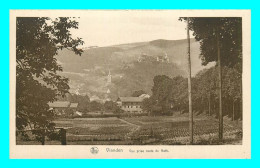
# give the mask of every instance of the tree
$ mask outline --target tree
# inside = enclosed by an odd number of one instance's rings
[[[119,108],[115,102],[111,101],[106,101],[104,104],[104,109],[107,111],[111,111],[115,113],[119,111],[120,108]]]
[[[201,71],[195,76],[193,83],[193,94],[194,110],[201,112],[208,111],[210,115],[214,115],[215,113],[218,118],[219,113],[216,113],[217,108],[216,103],[219,99],[217,84],[218,84],[218,67],[212,67]],[[223,103],[223,115],[228,115],[233,119],[241,117],[239,112],[241,111],[241,102],[242,98],[241,85],[242,78],[239,71],[236,67],[230,68],[225,66],[222,70],[223,76],[223,85],[222,89]]]
[[[187,93],[188,87],[188,83],[187,79],[181,76],[177,76],[173,78],[172,90],[171,91],[173,102],[173,106],[175,109],[181,113],[184,111],[188,111],[188,91]]]
[[[92,112],[97,111],[101,111],[103,109],[103,105],[100,103],[96,101],[92,101],[90,102],[89,111]]]
[[[187,66],[188,70],[187,69],[188,73],[188,91],[189,107],[189,122],[190,138],[190,144],[193,144],[193,115],[192,102],[191,85],[191,67],[190,50],[190,42],[189,25],[189,18],[187,18],[187,39],[188,43],[187,52],[187,58],[188,68]]]
[[[158,76],[155,79],[155,83],[153,89],[152,96],[148,99],[143,100],[142,107],[143,110],[154,114],[162,115],[162,105],[165,104],[173,110],[180,111],[178,112],[183,113],[188,112],[188,83],[187,78],[177,76],[171,79],[166,77]],[[219,102],[217,85],[218,83],[218,67],[212,67],[201,71],[192,79],[192,97],[193,107],[194,111],[201,113],[207,111],[211,115],[217,117],[219,116],[217,103]],[[239,68],[235,67],[231,68],[223,67],[223,100],[224,98],[223,107],[223,115],[227,115],[237,119],[241,116],[241,102],[242,98],[241,85],[241,81],[242,79],[240,75]],[[168,103],[166,103],[166,99],[162,99],[159,103],[158,95],[166,94],[166,92],[162,92],[163,88],[164,88],[169,87],[171,89],[168,93],[168,98]],[[163,81],[164,79],[171,80],[168,86]]]
[[[142,105],[141,106],[143,111],[149,112],[148,113],[148,115],[151,115],[152,110],[153,102],[151,98],[146,98],[142,101]]]
[[[77,101],[76,101],[78,104],[77,110],[83,112],[85,112],[89,111],[90,101],[90,97],[89,99],[88,95],[83,95],[85,96],[79,95],[74,95],[77,97]]]
[[[152,89],[152,97],[151,97],[154,102],[154,105],[159,106],[161,110],[160,109],[161,114],[166,114],[170,112],[170,105],[172,101],[173,103],[172,90],[172,79],[167,76],[163,75],[157,75],[159,76],[155,76],[153,82],[154,80],[154,85]],[[159,108],[155,108],[158,109],[155,111],[159,112]]]
[[[219,91],[219,141],[222,141],[223,137],[223,123],[222,100],[222,66],[228,66],[232,67],[242,60],[242,18],[218,18],[204,17],[206,18],[200,17],[195,18],[189,18],[189,29],[192,30],[196,40],[200,42],[201,57],[203,65],[207,65],[209,62],[216,61],[219,69],[219,85],[218,83]],[[187,18],[180,18],[180,20],[187,20]]]
[[[217,96],[216,90],[217,88],[217,75],[216,68],[214,67],[212,68],[203,70],[196,75],[195,79],[196,85],[195,83],[193,98],[197,103],[199,109],[198,110],[202,111],[206,109],[208,109],[208,115],[211,115],[212,113],[211,109],[213,104],[212,99]],[[207,101],[207,105],[205,104]]]
[[[223,95],[226,100],[229,101],[229,105],[230,103],[232,107],[230,111],[232,111],[231,117],[233,121],[235,120],[236,116],[235,111],[237,111],[238,111],[238,109],[236,110],[235,107],[236,102],[242,99],[242,93],[240,89],[241,87],[242,79],[239,72],[236,68],[228,68],[226,66],[223,70]]]
[[[58,74],[59,71],[62,71],[62,67],[57,62],[55,56],[59,50],[66,48],[75,52],[76,54],[81,55],[82,50],[78,49],[78,46],[83,44],[82,39],[78,38],[75,39],[71,37],[70,29],[78,29],[78,23],[73,18],[63,17],[57,18],[53,20],[45,17],[18,17],[16,21],[16,77],[17,81],[16,86],[16,128],[19,130],[23,130],[27,128],[40,130],[42,129],[53,130],[54,126],[52,122],[54,115],[53,111],[49,109],[48,102],[54,102],[58,96],[63,96],[67,93],[69,88],[68,83],[68,79]],[[42,134],[35,133],[40,136]]]

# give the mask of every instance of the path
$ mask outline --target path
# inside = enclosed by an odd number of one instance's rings
[[[140,130],[141,126],[136,124],[134,124],[130,122],[123,119],[119,118],[119,120],[134,127],[130,132],[125,135],[126,138],[131,138],[133,134],[139,130]]]

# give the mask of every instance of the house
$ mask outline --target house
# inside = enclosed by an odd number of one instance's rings
[[[58,115],[64,115],[68,113],[68,112],[72,112],[72,113],[76,112],[76,111],[78,104],[79,103],[71,103],[68,101],[54,101],[56,102],[52,102],[48,103],[48,104],[50,108],[50,110],[54,110],[55,114]]]
[[[117,104],[123,111],[131,113],[141,113],[142,111],[142,107],[141,109],[142,102],[144,98],[138,97],[119,97],[117,100]]]
[[[145,53],[143,53],[138,57],[137,61],[140,62],[144,61],[146,58],[147,57],[149,56]]]
[[[74,116],[82,116],[84,114],[82,112],[76,111],[74,114]]]
[[[50,110],[54,110],[55,114],[57,115],[61,115],[65,114],[66,110],[69,108],[70,104],[70,102],[66,101],[54,101],[56,102],[48,103],[48,104],[50,108]]]
[[[169,63],[170,61],[168,56],[166,52],[163,57],[163,55],[161,55],[157,56],[157,62],[164,62]]]
[[[70,103],[70,104],[69,108],[73,110],[73,111],[77,111],[76,110],[78,106],[78,103]]]
[[[94,95],[90,97],[90,101],[93,102],[91,101],[102,102],[102,98],[101,100],[97,95]]]

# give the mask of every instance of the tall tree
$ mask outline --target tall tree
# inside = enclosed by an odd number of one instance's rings
[[[238,17],[220,18],[221,17],[216,18],[208,17],[205,18],[201,17],[192,17],[194,18],[189,18],[190,22],[189,29],[192,30],[196,40],[200,42],[200,47],[201,53],[200,57],[202,60],[202,64],[206,65],[210,62],[217,61],[217,65],[219,68],[219,127],[219,141],[222,141],[223,137],[223,123],[222,100],[222,66],[228,66],[232,67],[238,63],[242,61],[242,19]],[[180,20],[187,20],[187,18],[180,18]]]
[[[77,97],[77,101],[78,105],[77,110],[81,112],[87,112],[89,110],[90,102],[90,97],[89,99],[88,95],[83,95],[85,96],[79,95],[74,95]]]
[[[224,69],[223,67],[223,95],[226,100],[229,100],[229,106],[231,106],[232,107],[230,111],[232,111],[231,117],[234,121],[237,115],[235,111],[239,111],[239,109],[236,109],[236,102],[238,102],[241,100],[242,96],[241,89],[240,91],[241,85],[241,83],[242,79],[239,72],[236,68],[229,68],[225,67]]]
[[[213,106],[212,98],[216,97],[216,88],[217,80],[216,75],[216,70],[213,66],[213,68],[203,70],[197,74],[195,78],[196,82],[196,87],[193,87],[193,90],[195,90],[195,95],[194,93],[193,97],[196,101],[200,101],[197,103],[200,104],[201,107],[199,107],[202,111],[206,109],[207,108],[203,108],[207,105],[205,105],[206,100],[205,102],[206,98],[208,101],[207,106],[208,104],[207,110],[208,108],[208,115],[211,115],[212,113],[212,104]]]
[[[70,31],[70,29],[78,29],[78,22],[73,18],[63,17],[52,19],[44,17],[18,17],[16,21],[16,80],[16,127],[19,131],[29,127],[32,129],[44,129],[51,130],[55,127],[52,121],[54,115],[53,111],[49,110],[48,102],[56,100],[57,96],[63,96],[67,93],[69,88],[68,83],[68,79],[58,74],[59,71],[62,71],[62,67],[57,62],[55,56],[59,50],[66,48],[75,52],[76,54],[81,55],[82,51],[78,46],[84,44],[81,38],[72,38]]]
[[[191,86],[191,67],[190,50],[190,42],[189,25],[189,18],[187,18],[187,43],[188,41],[187,48],[187,64],[188,80],[188,91],[189,107],[189,123],[190,139],[190,144],[193,144],[193,116],[192,103]]]
[[[155,76],[153,80],[154,81],[154,85],[152,89],[152,92],[153,94],[151,98],[153,98],[150,100],[153,100],[156,105],[157,106],[161,108],[161,110],[157,110],[155,111],[159,111],[163,114],[165,114],[169,112],[170,108],[170,102],[173,102],[172,91],[172,79],[167,76],[163,75],[157,75],[159,76]],[[157,107],[156,109],[158,109]]]

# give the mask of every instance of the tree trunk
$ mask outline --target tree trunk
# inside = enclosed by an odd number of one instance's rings
[[[188,89],[189,105],[189,122],[190,138],[190,144],[193,144],[193,114],[192,107],[191,90],[191,68],[190,51],[190,42],[189,25],[189,18],[187,18],[187,34],[188,46],[187,50],[188,48],[187,54],[188,70]]]
[[[43,129],[42,132],[42,140],[41,141],[42,145],[45,145],[45,129]]]
[[[208,101],[209,99],[208,104],[208,111],[209,109],[208,115],[211,116],[211,94],[209,92],[209,96]]]
[[[213,105],[213,109],[215,111],[213,111],[215,115],[216,113],[216,103],[214,99]]]
[[[236,120],[235,119],[235,100],[233,100],[233,104],[232,102],[233,106],[232,112],[233,110],[232,117],[232,121]]]
[[[219,36],[219,31],[217,31],[217,47],[218,63],[218,67],[219,71],[218,69],[219,81],[219,142],[222,142],[223,140],[223,119],[222,102],[222,75],[221,58],[220,53]]]

